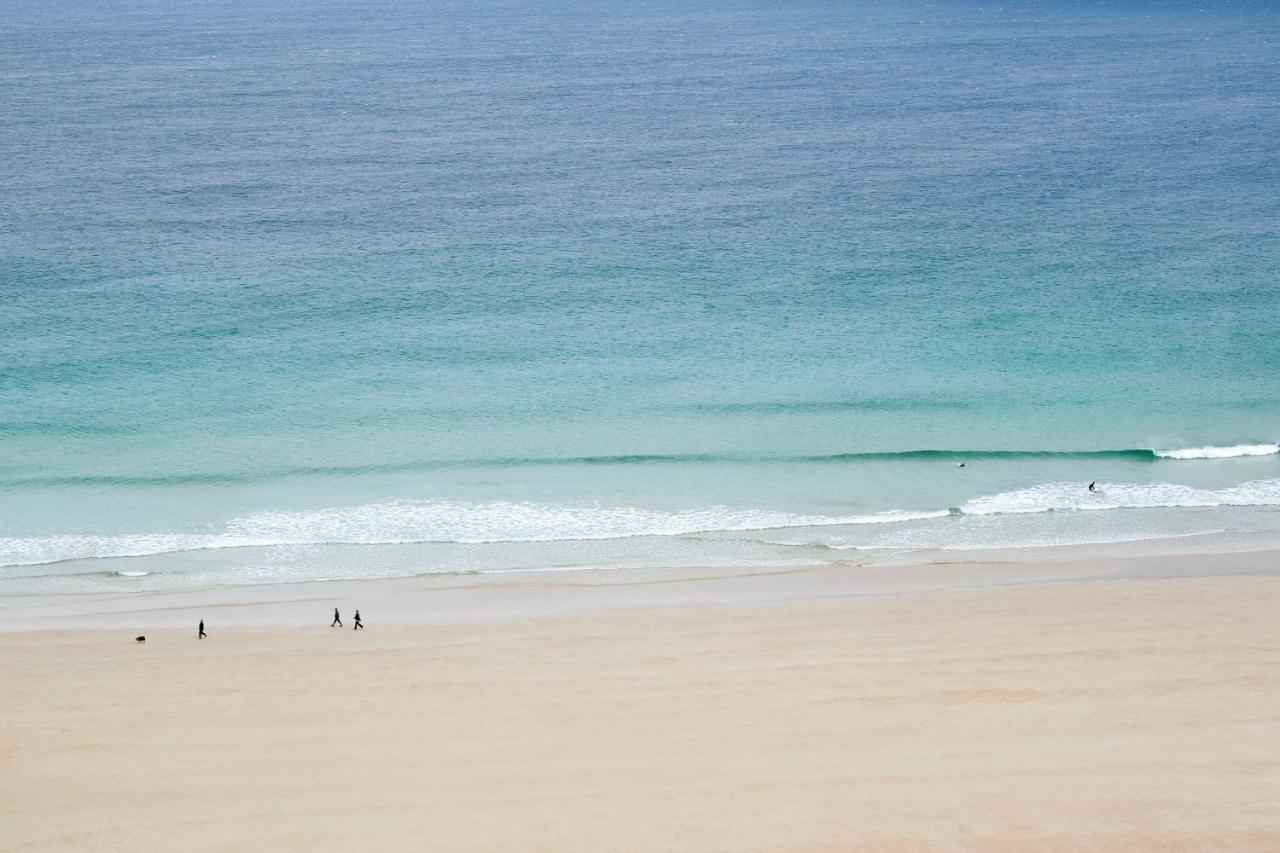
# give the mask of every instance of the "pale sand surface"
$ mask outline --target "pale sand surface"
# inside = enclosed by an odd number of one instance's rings
[[[16,850],[604,850],[1093,849],[1280,850],[1280,580],[1269,575],[1096,581],[798,599],[776,603],[646,605],[507,620],[371,626],[365,633],[317,627],[225,627],[205,614],[213,636],[198,643],[188,630],[151,630],[144,646],[115,629],[0,634],[0,848]]]

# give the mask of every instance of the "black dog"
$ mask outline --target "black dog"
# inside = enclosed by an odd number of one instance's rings
[[[144,634],[139,636],[135,637],[135,642],[141,643],[145,642],[146,638]]]

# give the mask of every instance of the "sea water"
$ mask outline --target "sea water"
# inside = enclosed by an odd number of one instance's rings
[[[885,550],[992,548],[1163,539],[1207,531],[1280,534],[1280,12],[1269,3],[558,2],[336,3],[20,0],[6,8],[0,46],[0,584],[7,592],[131,589],[425,573],[624,566],[801,565]]]

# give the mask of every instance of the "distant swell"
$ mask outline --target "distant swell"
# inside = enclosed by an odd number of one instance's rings
[[[898,461],[976,462],[986,460],[1086,460],[1125,459],[1137,462],[1165,460],[1216,459],[1280,454],[1280,446],[1273,444],[1244,445],[1161,450],[1131,449],[1070,451],[1046,450],[948,450],[932,449],[800,455],[766,454],[630,454],[565,457],[508,457],[483,459],[425,460],[362,466],[315,466],[266,469],[254,472],[192,472],[159,475],[101,474],[0,478],[0,490],[27,488],[47,488],[233,486],[302,477],[339,477],[424,472],[451,469],[623,466],[634,465],[731,464],[829,464]]]

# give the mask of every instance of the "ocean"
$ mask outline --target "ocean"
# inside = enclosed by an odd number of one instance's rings
[[[1273,3],[558,2],[334,3],[15,0],[0,31],[0,589],[13,594],[97,592],[438,573],[623,567],[816,565],[887,553],[1168,540],[1219,531],[1280,539],[1280,16]]]

